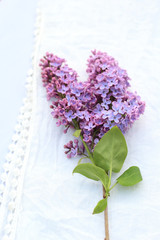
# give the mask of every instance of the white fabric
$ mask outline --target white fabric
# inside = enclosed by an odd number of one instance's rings
[[[50,0],[42,0],[40,7],[42,13],[41,20],[41,28],[36,47],[35,57],[33,97],[34,101],[29,142],[26,161],[23,173],[24,181],[21,177],[22,190],[19,191],[19,201],[17,205],[17,220],[15,224],[15,234],[11,239],[16,240],[73,240],[104,239],[104,221],[103,214],[92,216],[92,211],[98,200],[102,199],[102,188],[100,183],[94,182],[79,175],[72,176],[72,170],[76,166],[78,159],[68,160],[64,153],[63,145],[73,137],[71,132],[64,135],[62,128],[57,128],[54,120],[50,114],[49,103],[46,99],[46,93],[42,86],[39,66],[38,68],[39,59],[48,51],[67,59],[68,64],[77,71],[82,81],[88,77],[85,72],[87,59],[90,54],[90,50],[95,49],[107,52],[118,60],[121,67],[126,68],[132,80],[132,90],[136,90],[146,103],[145,114],[134,125],[126,135],[129,153],[121,172],[133,165],[138,165],[142,171],[143,181],[134,187],[125,187],[119,186],[112,191],[108,203],[110,240],[126,240],[130,239],[139,240],[158,240],[160,236],[159,224],[160,220],[160,191],[160,169],[159,153],[160,135],[160,99],[159,95],[160,89],[160,76],[159,60],[160,46],[159,42],[160,34],[159,29],[160,15],[159,11],[160,4],[158,0],[132,1],[119,0],[108,1],[104,0],[98,1],[83,0],[79,1],[69,0],[54,1]],[[114,174],[113,181],[119,174]]]

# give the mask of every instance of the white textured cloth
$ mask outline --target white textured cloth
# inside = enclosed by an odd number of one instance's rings
[[[111,193],[108,203],[110,240],[156,240],[160,239],[160,231],[159,227],[160,217],[160,163],[159,159],[160,131],[160,82],[159,78],[160,74],[159,62],[160,58],[160,33],[159,29],[160,17],[160,4],[158,0],[133,1],[127,0],[103,0],[99,1],[83,0],[62,0],[58,1],[48,0],[40,2],[40,12],[36,37],[36,44],[33,63],[33,71],[28,81],[32,83],[29,87],[29,93],[31,98],[30,107],[32,106],[30,113],[30,118],[26,116],[28,120],[28,125],[21,123],[22,127],[18,133],[23,131],[23,139],[27,139],[24,147],[21,143],[21,147],[25,152],[25,157],[18,148],[18,160],[11,160],[14,156],[9,156],[10,170],[8,179],[3,185],[4,189],[0,215],[1,239],[8,240],[104,240],[104,220],[103,213],[92,216],[92,210],[102,197],[102,189],[101,184],[85,178],[77,174],[72,177],[72,170],[76,166],[78,159],[68,160],[64,153],[63,145],[73,137],[71,132],[64,135],[61,127],[57,128],[55,122],[50,113],[49,103],[46,99],[46,94],[41,81],[39,63],[39,59],[48,51],[66,59],[69,66],[76,70],[83,81],[87,78],[86,69],[86,61],[93,49],[104,51],[116,58],[122,68],[127,69],[129,75],[132,79],[131,86],[132,91],[136,90],[146,103],[146,109],[144,114],[134,125],[125,136],[127,141],[129,153],[121,172],[133,165],[140,166],[143,178],[142,182],[132,187],[117,186]],[[28,112],[27,108],[22,109],[23,117]],[[121,174],[114,174],[113,179],[117,177]],[[10,188],[14,189],[11,196]],[[23,128],[24,124],[27,132]],[[29,136],[27,134],[29,128]]]

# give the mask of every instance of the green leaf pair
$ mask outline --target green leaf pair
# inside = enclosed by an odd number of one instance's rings
[[[107,193],[108,187],[108,183],[109,179],[108,176],[104,170],[98,167],[93,164],[89,163],[85,163],[77,165],[73,171],[73,173],[79,173],[88,178],[97,181],[101,181]],[[107,206],[107,198],[103,198],[105,199],[100,200],[95,208],[93,212],[93,214],[96,214],[101,212],[104,211]]]
[[[107,206],[107,199],[109,195],[109,191],[118,183],[123,186],[131,186],[136,184],[142,180],[142,177],[139,168],[135,166],[131,167],[127,170],[119,177],[118,177],[116,182],[111,188],[111,178],[112,172],[116,172],[116,173],[120,171],[122,167],[128,152],[126,142],[124,137],[122,133],[119,128],[115,126],[105,134],[97,144],[94,149],[92,157],[93,164],[89,163],[78,164],[73,171],[73,173],[79,173],[86,177],[96,181],[101,181],[104,187],[106,194],[105,198],[99,201],[93,212],[93,214],[99,213],[105,210]],[[78,129],[75,133],[75,137],[76,136],[81,133]],[[108,173],[109,171],[109,177]]]

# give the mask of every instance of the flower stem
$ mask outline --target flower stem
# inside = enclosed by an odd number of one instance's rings
[[[80,137],[85,148],[91,161],[92,161],[93,164],[94,162],[92,154],[89,149],[87,145],[83,140],[83,136],[81,134]]]
[[[89,149],[86,143],[86,142],[83,141],[83,137],[80,133],[80,137],[85,148],[88,154],[88,156],[92,162],[93,164],[94,162],[92,154]],[[77,119],[72,119],[73,124],[76,130],[80,129],[79,128],[79,125],[77,121],[75,120]]]
[[[105,239],[103,240],[109,240],[109,233],[108,218],[108,204],[107,202],[107,206],[105,210],[104,209],[104,214],[105,228]],[[105,198],[106,197],[106,193],[104,187],[103,188],[103,198]]]

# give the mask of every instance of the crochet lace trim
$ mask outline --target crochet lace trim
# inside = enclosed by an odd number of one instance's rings
[[[37,9],[37,16],[34,35],[35,39],[35,44],[33,53],[32,58],[32,69],[29,70],[26,83],[27,92],[26,96],[23,100],[23,105],[20,110],[17,123],[15,127],[15,132],[12,138],[12,142],[9,146],[9,153],[7,154],[3,168],[3,171],[0,177],[0,235],[2,236],[1,240],[11,240],[15,239],[16,230],[18,214],[21,209],[20,207],[20,203],[22,192],[24,176],[25,170],[29,155],[30,149],[31,138],[33,125],[33,115],[35,103],[36,77],[35,75],[37,59],[36,58],[40,40],[41,32],[41,25],[42,21],[40,9]]]

